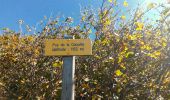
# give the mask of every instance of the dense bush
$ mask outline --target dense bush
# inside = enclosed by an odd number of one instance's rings
[[[63,38],[64,34],[70,35],[74,35],[76,39],[81,38],[89,38],[89,35],[95,35],[93,38],[93,56],[76,56],[76,83],[75,81],[76,88],[76,99],[94,99],[100,98],[112,100],[117,99],[121,100],[142,99],[151,99],[155,100],[160,98],[169,99],[170,97],[170,60],[169,39],[170,27],[168,23],[170,23],[169,19],[170,9],[161,5],[150,4],[148,9],[146,11],[142,11],[138,7],[129,19],[120,12],[115,12],[113,11],[117,5],[112,0],[106,1],[104,0],[101,7],[97,13],[90,9],[86,9],[81,12],[82,16],[81,21],[79,25],[73,25],[73,20],[70,16],[64,21],[59,21],[59,17],[50,20],[46,23],[41,23],[43,30],[34,34],[23,35],[21,32],[17,33],[8,29],[4,29],[4,33],[0,36],[0,96],[5,98],[14,99],[59,99],[61,94],[61,79],[62,57],[44,57],[44,39],[48,38],[53,39]],[[152,25],[150,19],[144,19],[145,14],[150,10],[159,8],[160,6],[163,9],[160,16],[160,20],[156,20]],[[127,8],[128,4],[126,1],[122,4]],[[26,31],[30,31],[29,26]]]

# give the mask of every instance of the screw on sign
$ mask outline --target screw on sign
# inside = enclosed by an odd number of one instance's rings
[[[74,83],[75,63],[75,56],[92,55],[92,47],[90,39],[73,39],[72,35],[71,37],[67,37],[64,39],[49,39],[45,40],[45,56],[63,56],[63,62],[62,79],[62,91],[61,100],[74,100],[74,92],[75,88]]]

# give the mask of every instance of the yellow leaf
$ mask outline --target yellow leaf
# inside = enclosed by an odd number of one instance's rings
[[[124,1],[123,4],[124,7],[128,7],[128,2],[126,1]]]
[[[104,10],[103,12],[103,16],[105,16],[107,14],[107,10]]]
[[[82,21],[85,21],[85,18],[87,17],[83,16],[82,17]]]
[[[150,83],[149,84],[150,87],[154,85],[153,84],[152,82]]]
[[[154,54],[156,56],[160,56],[161,52],[159,51],[155,51]]]
[[[126,47],[125,45],[124,50],[127,51],[128,49],[127,45]]]
[[[142,41],[138,42],[142,45],[144,45],[144,42]]]
[[[145,45],[140,48],[143,50],[144,50],[144,49],[149,51],[150,49],[151,51],[152,47],[148,45]]]
[[[165,47],[167,46],[167,42],[166,38],[161,38],[162,42],[161,40],[162,44],[162,46]]]
[[[105,25],[110,25],[111,24],[111,20],[109,19],[108,19],[105,21]]]
[[[166,78],[165,78],[163,82],[163,84],[170,84],[170,77]]]
[[[35,54],[38,55],[40,54],[38,53],[40,53],[38,48],[37,47],[34,51]]]
[[[49,88],[49,85],[47,85],[46,88]]]
[[[85,84],[81,84],[82,87],[85,88],[89,88],[89,85],[84,83]]]
[[[34,39],[32,36],[29,36],[27,37],[28,41],[32,42]]]
[[[151,9],[155,7],[155,3],[149,3],[147,7],[149,9]]]
[[[121,18],[123,20],[127,19],[126,18],[126,16],[122,15]]]
[[[1,82],[0,81],[0,86],[4,86],[5,85]]]
[[[148,31],[147,30],[146,35],[151,35],[151,33],[152,32]]]
[[[54,68],[55,67],[61,67],[63,63],[64,62],[58,61],[56,62],[55,62],[52,64]]]
[[[118,88],[117,92],[120,93],[122,89],[123,88]]]
[[[95,59],[100,59],[101,57],[97,55],[93,57],[97,58]]]
[[[123,74],[120,70],[116,70],[115,73],[117,76],[121,76]]]
[[[137,38],[137,36],[135,35],[128,35],[128,39],[131,40],[136,40]]]
[[[166,47],[167,43],[163,42],[162,45],[164,47]]]
[[[22,96],[20,96],[19,95],[18,100],[21,100],[22,98]]]
[[[148,45],[146,45],[145,48],[147,50],[151,50],[153,48]]]
[[[118,63],[122,62],[123,58],[122,56],[119,56],[118,61]]]
[[[125,71],[126,68],[122,62],[120,65],[121,69],[122,67]]]
[[[135,53],[133,52],[130,52],[126,53],[126,58],[130,56],[128,55],[133,55]]]
[[[135,22],[137,32],[139,30],[143,30],[143,28],[144,24],[139,22]]]
[[[146,55],[153,58],[155,58],[155,56],[153,54],[149,53]]]
[[[54,62],[56,63],[53,63],[53,67],[58,67],[58,63]]]
[[[57,74],[57,72],[55,71],[52,72],[55,74]]]
[[[21,80],[21,83],[24,84],[25,82],[25,80]]]
[[[97,80],[93,80],[95,81],[92,83],[96,85],[97,84]]]
[[[109,40],[108,39],[104,39],[101,43],[104,45],[105,45],[109,44]]]
[[[108,0],[108,2],[112,3],[113,1],[112,0]]]

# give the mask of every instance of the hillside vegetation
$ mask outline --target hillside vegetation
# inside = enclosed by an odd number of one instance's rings
[[[93,56],[76,56],[76,74],[75,80],[76,92],[75,96],[77,100],[85,99],[86,100],[106,99],[111,100],[158,100],[163,99],[167,100],[170,99],[170,35],[170,22],[169,17],[170,15],[169,8],[162,5],[157,5],[153,3],[149,4],[147,9],[144,11],[139,7],[132,11],[126,10],[133,13],[128,19],[122,12],[115,10],[117,3],[111,0],[106,1],[104,0],[97,13],[90,9],[84,9],[81,13],[81,22],[77,25],[73,24],[73,20],[70,16],[64,20],[59,20],[61,17],[45,19],[45,18],[41,24],[42,30],[39,32],[34,32],[30,27],[26,27],[28,35],[21,32],[16,32],[6,28],[3,29],[3,33],[0,37],[0,98],[30,100],[46,100],[60,99],[61,93],[61,89],[62,61],[62,57],[49,56],[44,56],[44,39],[59,39],[63,38],[65,34],[75,36],[76,39],[83,38],[89,38],[89,35],[93,35],[92,39],[93,43]],[[152,21],[144,17],[147,12],[153,9],[157,9],[162,8],[159,20]],[[122,5],[126,8],[128,7],[128,2],[125,1]]]

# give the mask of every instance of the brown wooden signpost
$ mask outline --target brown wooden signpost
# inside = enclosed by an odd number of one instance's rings
[[[75,56],[78,55],[92,55],[92,47],[90,39],[74,39],[72,37],[67,37],[66,39],[49,39],[45,40],[45,55],[48,56],[64,56],[63,59],[63,63],[62,80],[62,93],[61,100],[74,100],[74,89],[75,89],[74,85],[74,81],[75,65]],[[71,38],[73,39],[69,39]]]

